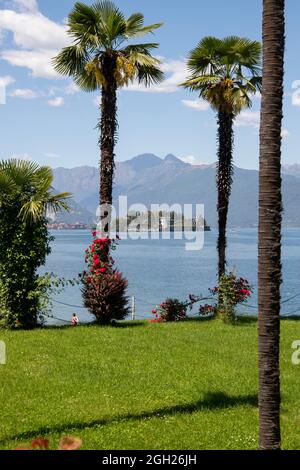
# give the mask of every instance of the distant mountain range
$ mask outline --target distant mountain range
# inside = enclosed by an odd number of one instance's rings
[[[136,203],[144,203],[148,208],[152,204],[175,204],[202,203],[205,207],[205,216],[207,223],[213,227],[217,225],[215,170],[215,164],[207,165],[191,165],[182,161],[171,154],[162,159],[152,154],[144,154],[124,162],[117,162],[114,189],[114,197],[116,201],[119,195],[127,195],[129,205]],[[54,169],[54,187],[60,191],[69,191],[73,193],[76,204],[72,216],[72,223],[77,222],[89,223],[93,220],[98,203],[99,172],[97,168],[86,166],[71,169],[59,168]],[[257,225],[258,209],[258,172],[254,170],[248,170],[235,167],[230,210],[229,215],[229,227],[249,227]],[[289,226],[300,226],[300,165],[283,166],[284,225]],[[60,219],[65,222],[70,215],[61,214]]]
[[[294,176],[300,178],[300,164],[293,164],[289,165],[283,165],[282,168],[282,173],[286,175]]]

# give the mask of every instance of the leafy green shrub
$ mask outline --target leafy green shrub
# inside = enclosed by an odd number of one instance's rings
[[[46,213],[47,209],[52,209],[54,212],[66,207],[64,200],[70,195],[66,194],[53,195],[51,185],[53,178],[52,170],[27,161],[15,160],[0,161],[0,326],[12,328],[33,328],[42,322],[42,316],[48,281],[37,274],[38,268],[45,264],[46,257],[50,252],[50,242],[54,239],[48,234]]]
[[[48,234],[46,226],[46,219],[41,217],[33,227],[28,225],[16,218],[9,216],[14,213],[6,208],[5,212],[0,208],[0,325],[11,328],[19,327],[26,328],[33,328],[42,322],[42,300],[44,289],[43,280],[38,277],[37,269],[45,263],[46,256],[50,253],[50,243],[52,239]]]

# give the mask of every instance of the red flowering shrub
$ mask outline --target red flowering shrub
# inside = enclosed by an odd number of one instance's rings
[[[200,306],[199,311],[200,315],[204,315],[203,316],[211,314],[215,315],[216,311],[216,307],[208,304],[205,304]]]
[[[114,268],[114,261],[110,253],[116,248],[115,241],[108,238],[97,238],[94,231],[93,236],[95,237],[91,245],[86,251],[86,262],[88,266],[88,272],[84,271],[82,278],[83,286],[82,293],[85,307],[95,316],[97,321],[101,324],[108,324],[113,320],[121,320],[125,318],[129,312],[128,301],[126,294],[128,282],[117,269]]]
[[[243,303],[251,296],[252,288],[249,283],[245,278],[238,278],[234,272],[232,272],[223,275],[220,280],[219,286],[210,289],[211,294],[216,298],[216,305],[210,305],[206,304],[200,306],[199,313],[205,315],[212,313],[219,315],[223,320],[225,322],[230,323],[234,323],[236,319],[236,309],[237,305]]]
[[[156,309],[152,310],[152,314],[155,315],[155,319],[150,321],[153,323],[165,322],[178,321],[186,318],[187,311],[188,307],[188,304],[182,302],[177,299],[167,299]]]

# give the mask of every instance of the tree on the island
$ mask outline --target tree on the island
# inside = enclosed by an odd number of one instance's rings
[[[252,106],[251,97],[261,89],[261,43],[244,38],[232,36],[220,39],[214,37],[204,37],[190,53],[187,64],[190,77],[181,85],[190,90],[198,92],[200,97],[209,103],[213,110],[217,112],[218,134],[217,188],[218,192],[218,225],[219,229],[218,244],[218,270],[219,280],[225,272],[226,266],[226,229],[233,174],[233,150],[234,132],[233,127],[236,116],[244,109]]]
[[[69,193],[56,194],[52,188],[53,176],[52,170],[48,167],[42,167],[32,162],[21,160],[12,159],[0,161],[0,325],[12,328],[16,327],[29,328],[37,326],[42,309],[43,286],[37,272],[38,268],[45,264],[46,257],[50,252],[50,238],[47,228],[47,210],[55,213],[68,208],[66,200],[70,197]]]
[[[259,302],[259,448],[267,450],[280,449],[280,375],[279,362],[280,340],[280,295],[281,273],[281,231],[282,209],[281,174],[281,136],[283,108],[284,49],[285,45],[285,0],[263,0],[263,68],[260,143],[259,205],[259,266],[258,270]]]
[[[163,24],[161,23],[145,26],[143,13],[135,13],[127,18],[112,2],[105,0],[89,6],[78,1],[69,15],[67,23],[68,33],[73,42],[70,46],[63,48],[54,59],[54,64],[56,71],[63,75],[73,76],[75,83],[82,89],[89,92],[101,89],[101,118],[98,125],[101,134],[99,144],[101,151],[100,174],[100,206],[107,206],[107,210],[101,212],[102,216],[106,214],[106,222],[102,224],[102,231],[108,232],[110,219],[109,208],[112,203],[113,180],[115,165],[115,150],[117,127],[117,90],[128,85],[135,80],[147,86],[161,82],[163,78],[159,60],[152,56],[152,51],[158,47],[157,43],[132,44],[136,38],[152,32]]]

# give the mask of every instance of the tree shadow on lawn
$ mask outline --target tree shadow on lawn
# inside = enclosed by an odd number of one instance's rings
[[[40,329],[45,330],[66,330],[71,329],[69,330],[87,329],[87,328],[96,326],[100,328],[98,329],[105,328],[127,328],[140,327],[145,326],[145,322],[141,321],[138,321],[126,320],[123,322],[114,322],[109,325],[100,325],[99,323],[95,322],[83,323],[75,327],[69,324],[70,325],[46,325],[42,327],[38,328],[36,328],[36,330]]]
[[[35,430],[24,432],[6,437],[0,441],[1,444],[11,441],[18,440],[24,440],[42,436],[52,433],[62,434],[66,432],[70,432],[79,431],[85,429],[92,429],[96,427],[108,425],[114,423],[130,421],[138,421],[153,418],[163,418],[169,416],[173,416],[177,414],[191,414],[203,410],[219,410],[234,407],[245,406],[258,407],[258,399],[256,394],[241,396],[231,396],[221,392],[209,392],[204,395],[204,398],[195,402],[159,408],[155,410],[142,412],[137,414],[127,414],[114,416],[110,418],[106,418],[84,422],[64,423],[60,425],[48,426],[42,426]]]

